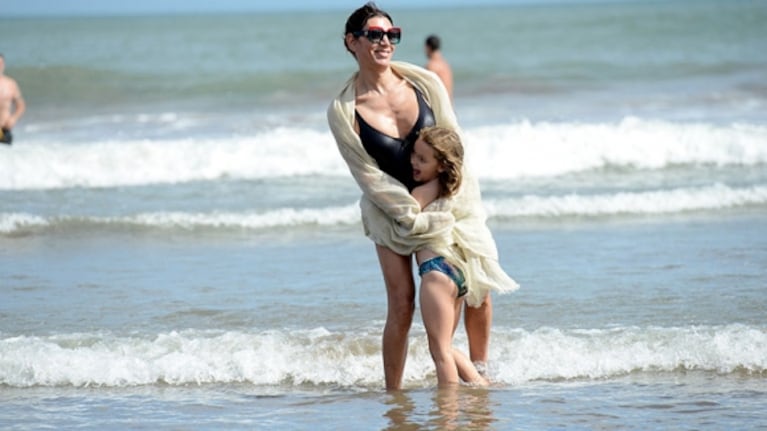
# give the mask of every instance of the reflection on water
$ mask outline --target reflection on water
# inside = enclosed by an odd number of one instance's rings
[[[384,402],[389,407],[384,416],[390,420],[385,430],[390,431],[449,430],[466,430],[475,431],[489,430],[496,420],[493,415],[492,404],[490,397],[491,391],[486,388],[476,388],[461,386],[452,386],[434,390],[431,394],[430,403],[415,402],[414,396],[420,395],[416,392],[400,391],[388,393],[388,399]]]
[[[419,430],[423,428],[414,420],[415,410],[415,403],[408,393],[403,391],[393,391],[387,394],[390,397],[383,403],[390,407],[383,415],[389,419],[389,423],[385,430],[394,431],[404,431]]]

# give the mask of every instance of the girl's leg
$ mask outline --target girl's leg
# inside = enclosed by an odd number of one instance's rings
[[[377,245],[376,248],[387,292],[387,316],[382,339],[383,360],[386,386],[386,390],[400,390],[407,354],[408,340],[408,334],[412,321],[415,304],[415,286],[412,273],[412,260],[410,256],[402,256],[385,247]]]
[[[453,351],[453,357],[455,361],[459,376],[463,381],[476,386],[488,386],[489,382],[485,377],[480,374],[475,366],[469,358],[462,352],[454,348]]]
[[[430,352],[435,363],[439,385],[444,386],[460,383],[458,370],[453,354],[453,333],[455,325],[457,304],[455,298],[457,289],[455,285],[445,274],[435,271],[423,274],[420,291],[420,302],[422,318],[427,334]]]

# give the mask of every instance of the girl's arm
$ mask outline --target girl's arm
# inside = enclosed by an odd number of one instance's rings
[[[419,204],[421,209],[424,208],[439,197],[440,185],[437,178],[434,179],[416,187],[412,190],[411,194],[416,200]]]

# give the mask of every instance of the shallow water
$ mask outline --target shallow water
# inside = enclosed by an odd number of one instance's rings
[[[490,362],[494,388],[439,391],[419,317],[412,328],[403,393],[385,394],[379,342],[385,316],[385,296],[373,246],[361,233],[357,190],[326,127],[324,109],[354,66],[336,37],[346,14],[278,14],[266,16],[138,17],[72,19],[0,19],[0,36],[10,75],[18,78],[31,109],[14,131],[15,144],[0,151],[0,429],[398,429],[758,429],[767,427],[765,404],[767,277],[767,94],[763,82],[766,7],[760,2],[680,1],[654,4],[625,3],[530,6],[403,13],[398,23],[407,30],[397,58],[421,63],[420,37],[452,20],[459,30],[443,38],[457,77],[456,107],[504,267],[523,287],[512,295],[496,296]],[[307,55],[283,56],[285,22],[319,29],[301,48]],[[465,334],[457,331],[457,346],[466,349]],[[487,32],[509,25],[514,32]],[[35,29],[56,29],[57,38]]]

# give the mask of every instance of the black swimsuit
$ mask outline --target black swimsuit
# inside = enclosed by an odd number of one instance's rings
[[[380,132],[368,124],[355,109],[356,118],[358,122],[360,138],[365,149],[377,162],[380,169],[398,180],[411,190],[419,184],[413,178],[410,158],[418,133],[422,128],[435,125],[433,112],[426,102],[421,92],[415,89],[419,110],[418,118],[410,132],[404,139],[395,138]]]

